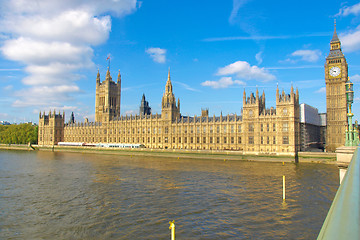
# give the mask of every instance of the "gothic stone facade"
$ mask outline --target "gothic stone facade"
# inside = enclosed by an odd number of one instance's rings
[[[110,96],[112,87],[121,87],[112,83],[110,73],[107,72],[106,81],[111,82],[105,86],[111,89],[105,91],[105,100],[97,101],[96,110],[100,115],[106,113],[106,116],[98,117],[96,122],[72,123],[64,124],[64,115],[40,115],[39,133],[39,145],[54,145],[60,141],[69,142],[104,143],[138,143],[143,144],[148,148],[173,149],[235,150],[241,151],[245,154],[263,154],[294,155],[300,148],[299,99],[299,93],[291,88],[290,94],[280,93],[278,88],[276,94],[276,108],[265,109],[265,92],[260,96],[257,90],[255,96],[252,92],[247,98],[245,91],[243,97],[243,108],[242,115],[209,116],[207,110],[200,116],[189,117],[180,115],[180,99],[176,102],[169,73],[162,99],[162,110],[161,114],[126,116],[120,116],[120,109],[111,110],[111,101],[106,100]],[[41,122],[49,120],[54,123],[58,118],[58,124],[51,123],[46,125]],[[120,99],[115,98],[114,102],[119,107]],[[97,87],[96,92],[97,99],[101,90]],[[98,73],[97,86],[99,86],[100,78]],[[112,92],[118,92],[117,88]]]
[[[96,87],[95,110],[95,121],[98,122],[108,121],[114,119],[120,115],[120,110],[121,88],[121,79],[120,70],[118,76],[117,83],[113,82],[108,68],[106,75],[105,81],[101,82],[100,79],[100,74],[98,71],[96,82]]]
[[[52,114],[51,110],[48,115],[45,115],[45,111],[42,115],[40,112],[39,117],[38,138],[38,144],[41,145],[55,145],[59,142],[65,141],[64,140],[64,123],[65,113],[61,114],[60,113],[56,114],[55,110]]]
[[[336,147],[344,146],[345,142],[345,131],[347,127],[347,108],[345,88],[345,84],[348,79],[348,65],[341,49],[341,43],[337,35],[335,25],[333,37],[330,43],[330,52],[326,59],[325,68],[326,97],[327,114],[326,145],[327,151],[335,151]]]

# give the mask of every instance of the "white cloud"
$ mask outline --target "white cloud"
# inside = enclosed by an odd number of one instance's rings
[[[17,99],[12,105],[17,107],[30,106],[52,106],[61,107],[64,101],[72,99],[72,95],[80,91],[75,82],[83,77],[76,72],[83,69],[95,67],[92,61],[93,53],[93,47],[107,41],[111,28],[111,15],[120,17],[131,13],[137,9],[137,0],[86,0],[39,0],[35,1],[19,0],[0,1],[2,12],[0,19],[0,32],[6,37],[0,49],[4,57],[10,60],[19,62],[25,65],[24,69],[27,74],[22,80],[23,84],[28,85],[28,88],[20,90],[16,93]]]
[[[344,52],[353,52],[359,50],[360,50],[360,25],[359,25],[354,29],[348,30],[347,32],[339,34],[342,46]],[[351,6],[343,6],[335,16],[345,16],[354,15],[356,16],[360,14],[360,3],[358,3]]]
[[[31,75],[24,78],[22,82],[27,85],[49,85],[66,84],[66,83],[70,84],[74,81],[78,80],[82,78],[79,74],[73,73],[74,70],[79,69],[84,66],[82,63],[76,64],[56,63],[52,63],[44,66],[30,65],[24,69]]]
[[[96,0],[89,0],[85,1],[81,0],[39,0],[35,1],[21,0],[12,0],[10,1],[5,1],[1,4],[4,10],[4,14],[21,14],[25,13],[37,15],[39,14],[47,16],[53,16],[58,13],[74,9],[80,9],[91,13],[95,16],[106,13],[120,17],[129,14],[133,12],[136,8],[137,0],[104,0],[100,1]]]
[[[8,85],[3,88],[5,91],[9,91],[13,89],[13,85]]]
[[[153,60],[154,61],[160,63],[165,63],[166,59],[166,49],[156,48],[149,48],[145,50],[146,54],[147,52]]]
[[[257,60],[258,65],[259,65],[263,62],[263,58],[262,57],[263,51],[258,52],[255,56],[256,61]]]
[[[180,85],[184,88],[190,91],[199,92],[200,92],[200,91],[191,87],[187,84],[180,82],[176,81],[172,81],[172,82]]]
[[[233,6],[229,19],[229,23],[234,24],[239,11],[242,6],[250,0],[233,0]]]
[[[329,32],[319,32],[315,33],[308,34],[294,35],[277,35],[279,36],[271,35],[260,35],[242,36],[222,37],[218,37],[206,38],[201,41],[208,42],[229,41],[238,41],[257,40],[272,40],[277,39],[281,40],[292,39],[300,38],[315,37],[320,37],[329,36]]]
[[[354,83],[356,82],[360,82],[360,75],[358,74],[356,74],[350,77],[350,81]]]
[[[139,112],[135,110],[129,110],[125,111],[123,115],[137,115]]]
[[[321,55],[321,51],[319,50],[298,50],[294,52],[290,55],[296,57],[300,57],[302,61],[315,62],[319,59]]]
[[[315,92],[317,93],[326,93],[326,87],[322,87]]]
[[[34,87],[27,89],[23,89],[16,92],[15,95],[21,98],[14,102],[12,106],[15,107],[41,106],[44,107],[56,107],[57,109],[62,106],[59,100],[64,101],[69,101],[74,99],[70,94],[72,93],[76,93],[80,92],[79,86],[74,85],[61,85],[57,86],[48,86]]]
[[[12,69],[9,68],[5,69],[0,69],[0,71],[4,71],[5,72],[10,71],[8,72],[16,71],[20,71],[23,69],[16,68]]]
[[[344,52],[353,52],[359,50],[360,50],[360,25],[354,30],[352,30],[345,33],[339,35],[339,36],[341,40],[342,47]]]
[[[349,7],[347,6],[342,7],[339,11],[339,13],[334,16],[347,16],[351,14],[358,15],[360,12],[360,3],[358,3],[354,5]]]
[[[5,42],[2,48],[2,52],[6,58],[14,61],[18,61],[29,65],[33,65],[42,66],[50,62],[53,63],[57,63],[62,62],[68,64],[77,64],[81,63],[85,61],[89,67],[92,63],[91,58],[93,54],[91,47],[85,45],[81,46],[76,46],[71,44],[67,42],[45,42],[36,40],[29,38],[20,37],[20,38],[5,41]]]
[[[251,66],[248,62],[244,61],[237,61],[218,70],[217,75],[223,76],[226,75],[231,75],[235,74],[238,77],[242,79],[249,80],[269,81],[277,79],[276,78],[276,77],[268,72],[266,69],[257,67],[258,66]]]
[[[62,107],[56,106],[49,106],[49,107],[46,112],[47,115],[48,113],[48,111],[52,109],[56,109],[56,112],[64,112],[62,111],[69,112],[75,112],[76,110],[76,112],[80,109],[76,106],[68,106],[64,105],[66,106],[60,106]],[[32,113],[35,114],[39,114],[39,112],[43,113],[44,111],[45,110],[37,109],[33,109]]]
[[[273,70],[280,70],[297,69],[305,69],[318,68],[322,68],[325,66],[321,65],[305,65],[301,66],[302,65],[298,66],[279,66],[267,67],[264,69]],[[292,62],[292,60],[288,59],[287,59],[283,61],[278,61],[281,62]]]
[[[2,22],[5,24],[4,30],[17,35],[26,36],[32,39],[44,41],[62,41],[74,43],[81,43],[79,44],[87,43],[95,45],[102,43],[107,40],[111,26],[110,16],[98,17],[91,16],[91,13],[79,10],[72,10],[63,12],[53,17],[49,18],[42,15],[28,16],[20,16],[14,19],[8,19]]]
[[[0,111],[0,118],[6,118],[9,116],[7,113],[1,113]],[[2,120],[3,119],[1,119],[1,120]]]
[[[223,88],[227,88],[233,85],[240,85],[245,86],[246,84],[245,82],[238,80],[233,80],[232,77],[223,77],[219,79],[221,80],[215,81],[206,81],[200,84],[203,86],[207,86],[216,89]]]

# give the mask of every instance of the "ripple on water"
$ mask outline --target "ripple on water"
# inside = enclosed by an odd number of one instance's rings
[[[64,153],[21,153],[0,151],[0,239],[167,239],[169,235],[169,220],[175,220],[177,239],[314,239],[320,229],[338,185],[337,167],[319,164],[287,164],[227,161],[179,160],[135,157],[131,159],[126,157]],[[282,200],[282,175],[286,175],[287,199],[284,204]]]

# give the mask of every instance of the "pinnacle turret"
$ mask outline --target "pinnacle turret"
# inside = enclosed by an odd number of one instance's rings
[[[121,83],[121,78],[120,69],[119,71],[117,81],[119,83]]]
[[[246,92],[244,87],[243,96],[243,105],[245,105],[246,101]]]
[[[108,81],[112,80],[110,73],[109,66],[107,69],[105,81]]]
[[[99,68],[98,71],[96,81],[98,83],[100,83],[100,77]]]

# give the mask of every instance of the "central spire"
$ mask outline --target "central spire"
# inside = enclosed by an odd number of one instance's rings
[[[169,66],[168,75],[168,79],[166,85],[166,93],[172,93],[172,85],[170,75],[170,68]]]
[[[340,41],[337,35],[336,28],[336,19],[334,19],[334,31],[333,36],[331,41],[332,43],[335,42],[339,42]]]

